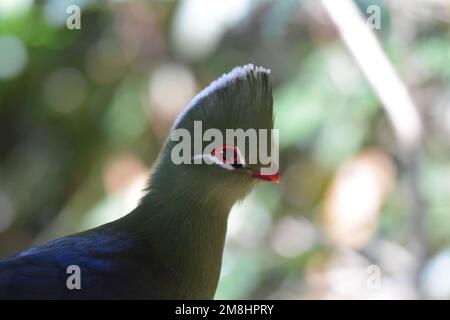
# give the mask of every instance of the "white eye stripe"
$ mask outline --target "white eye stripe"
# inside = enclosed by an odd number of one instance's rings
[[[194,160],[198,159],[202,159],[204,160],[206,164],[216,164],[220,166],[225,169],[229,170],[233,170],[235,169],[231,164],[227,164],[222,161],[215,156],[208,154],[200,154],[202,155],[197,155],[193,157]]]

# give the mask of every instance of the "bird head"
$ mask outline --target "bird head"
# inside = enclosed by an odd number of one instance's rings
[[[170,136],[165,146],[161,166],[165,165],[176,171],[179,178],[179,184],[190,180],[191,188],[200,187],[207,190],[208,194],[220,197],[227,195],[235,201],[242,198],[249,192],[256,181],[264,180],[274,182],[279,182],[278,170],[264,173],[264,169],[271,165],[261,158],[261,154],[267,159],[272,157],[273,102],[271,86],[269,80],[270,71],[261,67],[256,67],[252,65],[245,65],[234,69],[213,82],[196,96],[192,100],[177,118],[172,128]]]

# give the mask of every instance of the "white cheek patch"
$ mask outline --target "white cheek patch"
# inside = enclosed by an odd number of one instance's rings
[[[225,169],[229,170],[233,170],[235,169],[231,166],[233,165],[223,163],[223,162],[216,157],[212,155],[206,154],[207,155],[200,154],[202,155],[197,155],[193,157],[194,160],[198,159],[202,159],[207,165],[216,164],[220,166]]]

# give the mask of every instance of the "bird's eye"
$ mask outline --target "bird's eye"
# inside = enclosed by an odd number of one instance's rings
[[[223,146],[216,148],[212,151],[212,155],[219,159],[220,160],[225,164],[231,164],[231,165],[239,163],[239,154],[237,148],[233,145],[223,145]]]

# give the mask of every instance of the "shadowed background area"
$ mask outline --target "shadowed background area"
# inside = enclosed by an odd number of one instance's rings
[[[274,91],[275,128],[280,129],[281,185],[262,184],[230,214],[222,272],[216,298],[272,298],[276,299],[335,298],[450,298],[450,108],[450,2],[446,0],[355,0],[363,22],[370,16],[374,5],[380,15],[380,29],[371,29],[382,48],[378,57],[371,46],[358,45],[358,33],[345,32],[352,29],[349,11],[332,11],[330,1],[186,0],[182,1],[0,0],[0,258],[56,237],[83,230],[116,219],[133,209],[142,194],[150,169],[178,113],[200,89],[235,66],[250,63],[270,68]],[[67,8],[75,3],[81,10],[81,30],[66,28]],[[400,88],[407,88],[412,100],[403,107],[404,92],[393,85],[384,69],[383,60],[397,71]]]

